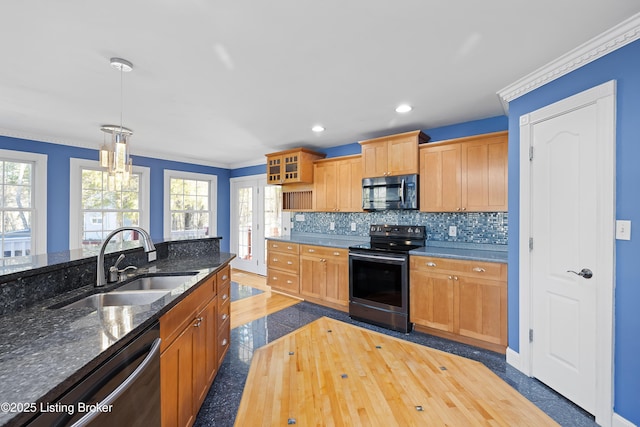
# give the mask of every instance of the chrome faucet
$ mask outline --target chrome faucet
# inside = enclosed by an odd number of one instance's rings
[[[102,243],[97,259],[97,270],[96,287],[104,287],[106,280],[104,268],[104,254],[108,243],[113,236],[123,231],[136,231],[142,235],[142,244],[145,251],[147,253],[155,252],[156,249],[148,232],[140,227],[130,226],[124,226],[126,227],[121,227],[111,232]]]

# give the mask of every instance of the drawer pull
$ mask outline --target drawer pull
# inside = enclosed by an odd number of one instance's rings
[[[196,327],[200,327],[201,323],[202,323],[203,317],[199,317],[195,319],[194,318],[194,322],[193,326]]]
[[[339,256],[342,254],[339,252],[333,252],[333,255],[335,256]]]
[[[288,251],[289,250],[292,250],[294,248],[291,246],[287,246]]]
[[[308,252],[313,253],[315,252],[315,249],[308,249]]]
[[[474,267],[472,270],[475,272],[482,272],[480,273],[487,271],[484,268],[480,267]]]
[[[437,265],[436,263],[432,262],[428,262],[427,261],[426,266],[431,267],[436,267]]]
[[[278,278],[274,276],[273,278],[272,276],[272,280],[274,281],[277,281],[278,279]]]
[[[272,244],[272,248],[277,248],[280,246],[277,244]]]
[[[292,265],[294,263],[291,261],[287,261],[288,266],[289,265]]]
[[[226,338],[224,340],[223,338],[222,345],[223,346],[227,345],[228,342]]]
[[[287,284],[292,284],[293,282],[291,280],[287,280]]]
[[[273,258],[273,260],[272,258],[273,262],[278,262],[279,261],[278,258]]]

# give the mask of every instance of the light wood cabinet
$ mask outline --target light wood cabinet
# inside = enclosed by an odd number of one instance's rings
[[[308,245],[301,245],[300,256],[300,294],[305,297],[321,301],[331,306],[338,306],[344,309],[348,306],[349,291],[348,264],[348,249]]]
[[[227,352],[230,332],[229,305],[230,268],[228,264],[216,273],[202,282],[186,297],[160,318],[161,355],[160,360],[161,392],[161,413],[163,426],[191,426]]]
[[[305,148],[298,148],[294,149],[273,153],[267,155],[267,184],[274,184],[303,183],[313,183],[313,161],[318,159],[325,158],[325,154],[316,152]]]
[[[362,150],[362,170],[363,178],[417,174],[419,171],[419,153],[418,148],[420,143],[427,142],[429,137],[420,131],[415,131],[373,139],[360,142]]]
[[[295,294],[299,293],[299,245],[295,243],[283,242],[282,241],[268,240],[267,247],[267,285],[275,289],[288,293]]]
[[[314,165],[314,186],[313,193],[315,201],[314,204],[314,211],[343,212],[358,212],[362,211],[362,161],[360,155],[355,155],[316,161]]]
[[[507,284],[506,280],[507,270],[506,264],[417,256],[412,256],[410,270],[410,319],[415,325],[416,330],[467,343],[503,353],[507,350]]]
[[[420,210],[428,212],[457,212],[461,211],[476,212],[507,211],[508,133],[505,131],[428,144],[420,146]]]

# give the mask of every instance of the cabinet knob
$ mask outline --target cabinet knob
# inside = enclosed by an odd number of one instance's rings
[[[292,250],[294,248],[291,246],[287,246],[288,251],[289,250]]]
[[[228,295],[227,294],[223,294],[222,299],[224,300],[228,299]]]
[[[453,276],[449,276],[447,277],[451,280],[453,280]]]
[[[426,266],[431,267],[436,267],[437,265],[436,263],[432,262],[428,262],[427,261]]]
[[[287,284],[292,284],[293,282],[291,280],[287,280]]]
[[[456,208],[456,211],[460,211],[461,209],[460,208]]]
[[[225,312],[222,316],[223,321],[227,319],[228,317],[228,316]]]
[[[464,207],[463,206],[462,211],[466,211],[466,207]]]
[[[226,275],[227,274],[223,275],[222,280],[225,280],[229,277]]]
[[[223,338],[222,345],[223,346],[227,345],[228,340],[225,338],[224,340]]]
[[[481,273],[487,271],[484,268],[480,267],[474,267],[472,270],[475,272],[479,272]]]
[[[458,277],[457,276],[453,276],[453,279],[457,281],[458,279]]]
[[[273,281],[277,281],[279,279],[277,277],[273,276],[272,279]]]
[[[288,261],[287,263],[288,265],[292,265],[294,263],[292,261]]]

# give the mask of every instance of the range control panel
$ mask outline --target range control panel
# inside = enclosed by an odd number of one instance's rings
[[[371,225],[369,233],[370,237],[390,237],[397,238],[420,239],[424,239],[426,235],[426,226],[404,225]]]

